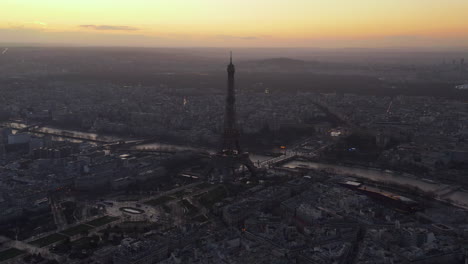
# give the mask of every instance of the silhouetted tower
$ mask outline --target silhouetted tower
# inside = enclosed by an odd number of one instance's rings
[[[241,152],[239,141],[239,131],[237,127],[236,119],[235,96],[235,81],[234,77],[235,73],[235,67],[232,62],[232,53],[231,51],[230,63],[227,67],[228,79],[226,101],[225,111],[224,126],[223,140],[221,152],[228,154],[237,154]]]
[[[227,67],[228,78],[225,110],[224,123],[224,130],[223,132],[221,149],[217,154],[212,156],[212,161],[206,173],[213,182],[219,177],[219,181],[223,182],[225,178],[231,178],[236,175],[239,167],[244,166],[250,171],[251,175],[255,175],[257,171],[247,152],[242,152],[239,141],[240,134],[237,126],[235,100],[235,81],[234,77],[235,73],[235,67],[232,62],[232,53],[231,53],[229,65]]]

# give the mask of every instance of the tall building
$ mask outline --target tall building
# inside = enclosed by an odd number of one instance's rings
[[[237,154],[241,152],[239,141],[239,137],[240,135],[237,126],[236,120],[235,97],[235,89],[234,85],[235,79],[234,77],[235,73],[235,67],[232,62],[232,54],[231,52],[230,62],[227,67],[228,79],[226,101],[225,109],[224,126],[223,141],[221,151],[222,153],[231,154]]]
[[[237,125],[235,99],[235,67],[232,61],[232,53],[231,53],[229,65],[227,67],[228,78],[224,122],[224,128],[221,147],[218,153],[212,157],[212,161],[207,173],[213,182],[218,178],[220,182],[223,182],[225,178],[236,175],[236,170],[243,165],[250,171],[251,175],[255,175],[256,169],[247,152],[242,152],[242,151],[239,141],[240,134]]]

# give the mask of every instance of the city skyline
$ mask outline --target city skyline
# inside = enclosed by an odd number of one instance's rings
[[[181,264],[253,263],[284,264],[318,263],[323,264],[468,264],[468,45],[467,0],[287,0],[84,0],[78,1],[38,0],[2,0],[0,22],[0,263],[10,264]]]
[[[72,4],[54,0],[38,1],[11,1],[7,0],[1,8],[6,11],[0,19],[0,31],[1,43],[30,43],[56,45],[73,45],[173,47],[329,47],[334,48],[357,47],[369,48],[398,47],[418,47],[435,48],[466,47],[468,43],[468,26],[464,19],[468,6],[467,1],[453,0],[446,1],[432,0],[423,2],[417,1],[376,1],[363,0],[351,3],[347,1],[336,0],[330,1],[268,1],[262,0],[252,3],[248,1],[157,1],[92,1],[86,0]]]

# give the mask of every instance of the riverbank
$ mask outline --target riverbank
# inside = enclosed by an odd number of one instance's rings
[[[138,140],[137,138],[127,137],[121,135],[103,134],[93,132],[69,129],[46,125],[41,125],[28,131],[32,134],[44,135],[48,134],[59,140],[71,139],[76,141],[78,140],[108,143],[123,141],[131,141]],[[188,144],[177,141],[166,140],[163,138],[155,139],[155,142],[137,145],[133,148],[138,149],[170,149],[184,151],[184,150],[201,151],[206,151],[210,153],[215,153],[216,146],[197,144]],[[275,154],[279,155],[282,150],[278,147],[272,147],[266,148],[251,148],[251,152],[259,153],[262,156],[275,156]],[[6,122],[1,122],[0,127],[10,128],[15,131],[27,128],[32,125],[17,121],[10,121]]]
[[[421,191],[429,194],[433,194],[434,199],[450,203],[461,208],[468,209],[468,192],[461,190],[459,186],[446,184],[442,184],[437,182],[426,181],[414,175],[405,174],[401,174],[391,171],[386,171],[370,168],[361,168],[315,162],[293,160],[284,164],[283,167],[292,169],[299,168],[306,168],[320,170],[331,170],[335,173],[342,175],[346,175],[358,178],[362,178],[385,184],[400,186],[409,190],[421,190]]]

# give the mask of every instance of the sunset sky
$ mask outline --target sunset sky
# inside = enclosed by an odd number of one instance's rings
[[[0,42],[93,45],[146,46],[266,47],[444,47],[468,47],[468,0],[462,0],[205,0],[78,0],[74,1],[56,0],[0,0]]]

